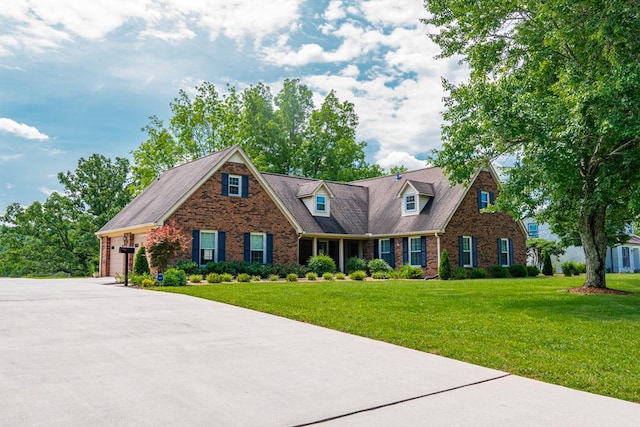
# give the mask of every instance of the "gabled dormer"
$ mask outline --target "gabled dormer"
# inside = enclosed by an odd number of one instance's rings
[[[334,197],[332,192],[324,181],[313,181],[299,186],[297,197],[302,200],[309,211],[314,216],[330,217],[330,199]]]
[[[396,196],[401,199],[402,207],[402,216],[418,215],[429,201],[434,195],[434,190],[433,185],[434,184],[410,180],[407,179]]]

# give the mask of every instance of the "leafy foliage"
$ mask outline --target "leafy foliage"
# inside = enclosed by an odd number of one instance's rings
[[[527,240],[526,244],[527,246],[527,253],[532,259],[534,264],[540,268],[542,267],[543,261],[543,254],[545,250],[552,256],[559,256],[564,254],[566,246],[562,243],[541,238],[532,238]]]
[[[457,267],[455,270],[453,279],[454,278],[456,280],[462,280],[467,279],[468,275],[468,270],[463,267]]]
[[[331,257],[324,255],[317,255],[310,258],[307,264],[308,271],[315,272],[318,276],[328,272],[332,273],[336,271],[336,267],[335,262]]]
[[[485,278],[489,275],[485,269],[477,267],[473,267],[470,272],[470,278],[475,279],[480,279]]]
[[[173,268],[169,268],[164,273],[164,278],[162,284],[165,286],[185,286],[187,282],[187,277],[185,272],[181,270]]]
[[[150,270],[147,258],[146,257],[146,251],[143,244],[143,246],[141,246],[136,255],[134,260],[133,273],[139,275],[149,274]]]
[[[527,272],[527,268],[525,265],[519,264],[516,264],[509,266],[508,270],[511,277],[526,277],[528,273]]]
[[[446,249],[442,251],[440,262],[439,271],[439,275],[440,279],[445,280],[449,280],[451,277],[451,271],[452,273],[450,261],[447,250]]]
[[[554,272],[551,260],[551,255],[549,251],[545,250],[544,252],[543,250],[543,264],[542,273],[546,276],[551,276],[555,273]]]
[[[189,242],[188,238],[184,235],[181,229],[176,225],[172,223],[167,223],[148,232],[147,239],[144,244],[145,247],[150,256],[150,265],[160,271],[163,271],[177,252],[184,248]]]
[[[374,273],[381,273],[385,274],[387,272],[392,270],[392,269],[386,261],[382,259],[373,259],[368,262],[368,268],[372,275],[372,278]]]
[[[500,265],[492,265],[490,268],[490,273],[492,277],[497,278],[503,278],[507,277],[508,273],[508,269]]]
[[[367,263],[365,260],[358,257],[350,257],[347,261],[345,267],[347,274],[349,274],[355,271],[361,270],[365,271],[367,267]]]
[[[536,277],[540,274],[540,270],[537,266],[533,265],[529,265],[528,267],[527,265],[527,275],[531,277]]]
[[[605,287],[605,253],[607,243],[626,223],[637,219],[640,213],[638,198],[640,194],[640,81],[640,28],[637,24],[640,3],[621,0],[605,2],[590,0],[577,2],[566,0],[555,1],[529,0],[514,2],[503,0],[483,0],[470,7],[468,2],[458,1],[426,0],[424,4],[431,17],[422,21],[435,27],[430,37],[441,46],[443,58],[459,54],[470,67],[470,80],[457,85],[445,82],[447,92],[443,148],[435,154],[434,163],[445,167],[455,181],[464,182],[480,167],[501,156],[510,155],[514,166],[505,170],[506,180],[495,207],[511,212],[517,217],[529,216],[550,224],[552,231],[562,237],[579,237],[587,259],[586,287]]]
[[[366,272],[361,270],[356,270],[358,271],[351,272],[349,276],[351,280],[361,281],[364,280],[367,276]]]

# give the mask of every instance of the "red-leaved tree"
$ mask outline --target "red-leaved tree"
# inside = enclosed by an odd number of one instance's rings
[[[189,242],[189,238],[185,236],[182,230],[174,223],[170,222],[151,230],[148,234],[144,246],[150,258],[150,262],[151,266],[159,271],[164,271],[171,259],[175,256],[177,252],[187,246]]]

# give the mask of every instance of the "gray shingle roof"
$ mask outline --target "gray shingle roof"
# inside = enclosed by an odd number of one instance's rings
[[[431,197],[435,195],[435,193],[434,188],[432,183],[429,183],[412,180],[407,180],[416,190],[420,195],[424,195],[429,196]]]
[[[175,206],[178,201],[209,173],[234,147],[223,150],[171,169],[165,172],[100,229],[98,233],[157,222],[161,220],[164,215]]]

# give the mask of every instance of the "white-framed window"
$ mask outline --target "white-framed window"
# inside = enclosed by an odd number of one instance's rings
[[[326,196],[322,195],[316,195],[316,212],[326,213],[327,209]]]
[[[205,265],[210,262],[217,262],[217,255],[216,251],[217,247],[217,231],[200,231],[200,257],[199,261],[200,265]]]
[[[473,251],[472,236],[462,236],[461,240],[462,246],[461,250],[462,258],[461,263],[462,267],[473,267]]]
[[[415,194],[406,194],[404,200],[405,212],[408,213],[412,213],[417,211],[416,198]]]
[[[380,239],[379,242],[379,257],[385,261],[390,265],[392,264],[391,261],[391,248],[390,239]]]
[[[528,223],[528,234],[530,238],[538,238],[539,236],[538,228],[538,224],[534,223]]]
[[[510,259],[509,240],[510,239],[502,238],[500,240],[500,249],[499,253],[500,259],[498,260],[499,264],[503,266],[503,267],[507,267],[511,265]]]
[[[228,195],[231,196],[235,196],[240,197],[241,195],[241,183],[242,179],[241,176],[233,175],[228,175]]]
[[[263,264],[266,262],[266,234],[262,233],[251,233],[250,238],[250,262],[255,262]]]
[[[487,208],[490,204],[490,196],[489,192],[481,191],[480,194],[480,209]]]
[[[409,262],[411,266],[421,266],[422,251],[421,250],[421,237],[410,237],[409,240]]]

